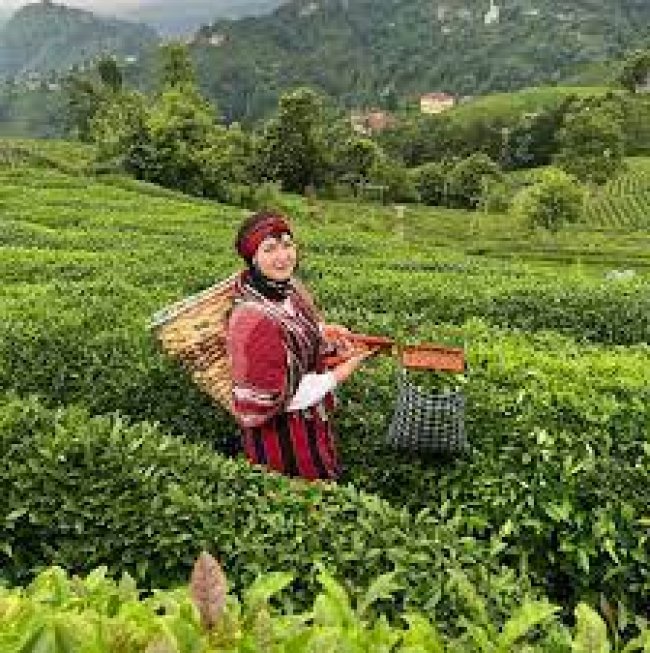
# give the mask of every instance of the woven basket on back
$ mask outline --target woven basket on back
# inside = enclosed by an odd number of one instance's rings
[[[198,386],[227,410],[232,413],[232,404],[231,393],[232,387],[230,363],[226,348],[226,340],[229,314],[233,304],[234,286],[237,274],[230,277],[198,293],[183,299],[159,311],[152,318],[148,328],[153,330],[163,350],[169,355],[180,360]]]

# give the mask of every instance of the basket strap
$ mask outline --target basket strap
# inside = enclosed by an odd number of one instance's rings
[[[185,310],[192,307],[216,291],[221,289],[225,290],[233,285],[239,273],[234,273],[225,279],[217,282],[206,288],[198,292],[174,302],[155,312],[150,318],[146,326],[147,330],[154,330],[159,328],[177,316]]]

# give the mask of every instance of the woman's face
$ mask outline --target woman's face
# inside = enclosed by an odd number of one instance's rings
[[[296,246],[290,234],[286,233],[277,236],[269,236],[261,242],[256,252],[253,260],[263,275],[275,281],[284,281],[289,279],[292,275],[296,265],[297,255]]]

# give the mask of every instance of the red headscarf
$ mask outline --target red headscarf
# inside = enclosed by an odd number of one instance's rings
[[[291,233],[291,229],[285,216],[279,213],[267,211],[255,214],[247,221],[238,235],[235,245],[238,254],[248,261],[252,260],[255,253],[261,242],[268,236],[278,236],[284,233]]]

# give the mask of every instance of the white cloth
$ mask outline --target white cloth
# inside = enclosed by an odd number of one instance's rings
[[[294,411],[303,409],[314,405],[321,401],[327,393],[333,390],[337,384],[335,376],[332,372],[326,372],[324,373],[308,373],[303,376],[297,389],[287,408],[288,411]]]

